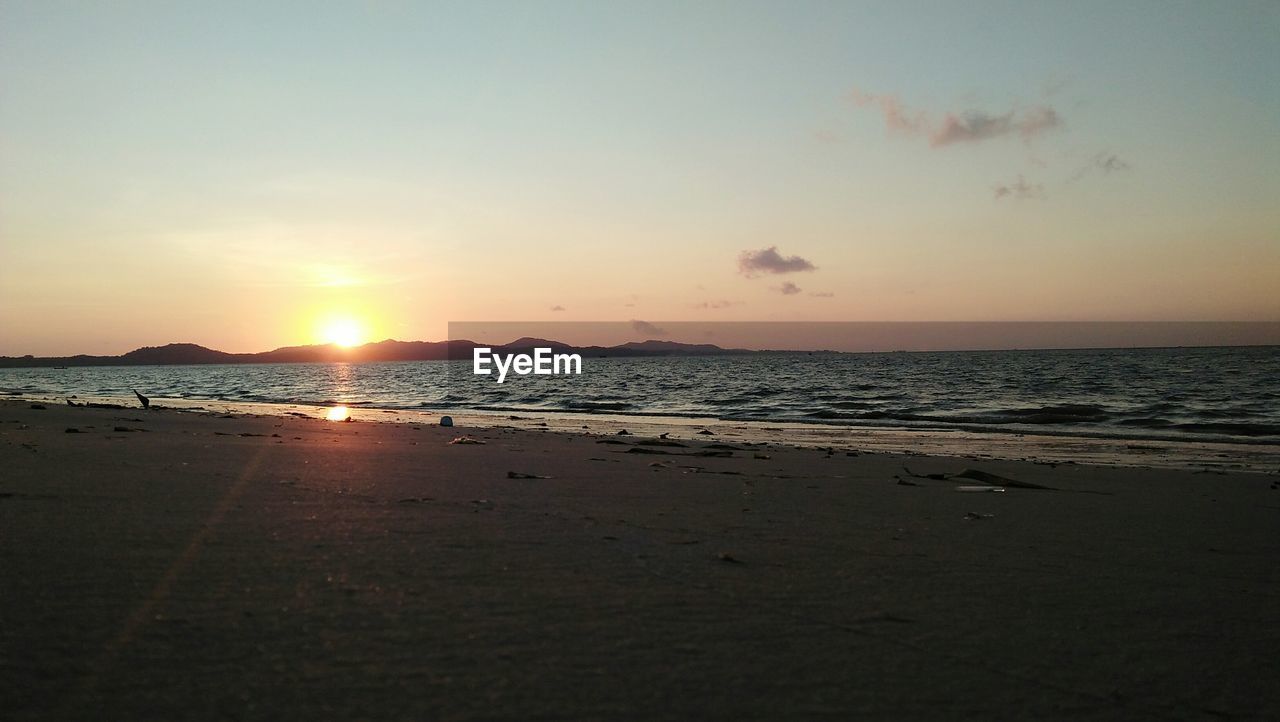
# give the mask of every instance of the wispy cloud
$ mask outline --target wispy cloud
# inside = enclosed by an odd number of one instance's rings
[[[744,251],[739,254],[738,264],[740,273],[750,278],[763,274],[783,274],[797,272],[814,271],[817,267],[808,260],[797,255],[785,257],[779,253],[775,245],[765,249],[754,251]]]
[[[956,143],[975,142],[1016,134],[1026,141],[1061,125],[1061,119],[1053,108],[1046,106],[1038,106],[1021,112],[1011,110],[1001,115],[992,115],[982,111],[968,111],[960,115],[947,114],[939,125],[930,132],[930,144],[936,148]]]
[[[694,308],[701,309],[722,309],[737,305],[741,305],[742,301],[722,300],[714,300],[710,301],[704,301],[693,306]]]
[[[1046,195],[1042,184],[1029,182],[1020,174],[1016,180],[1010,183],[993,186],[992,190],[995,198],[1000,199],[1008,197],[1017,200],[1045,199]]]
[[[661,336],[666,334],[665,330],[651,323],[641,320],[634,319],[630,321],[631,328],[636,332],[648,334],[655,336]]]
[[[1099,152],[1101,153],[1093,156],[1093,167],[1101,171],[1103,175],[1109,175],[1113,173],[1119,173],[1129,169],[1129,164],[1122,160],[1113,152]]]
[[[566,310],[563,306],[559,305],[554,305],[549,309],[553,312],[562,312]]]
[[[1122,171],[1128,171],[1130,167],[1128,163],[1120,159],[1117,155],[1108,153],[1099,153],[1094,160],[1095,167],[1099,168],[1105,174]]]
[[[1130,165],[1114,153],[1103,151],[1092,156],[1087,163],[1077,170],[1071,177],[1069,181],[1077,181],[1086,176],[1095,173],[1103,175],[1109,175],[1114,173],[1131,171]]]
[[[870,94],[855,88],[851,93],[851,98],[855,104],[861,107],[873,105],[878,107],[883,117],[888,130],[910,134],[918,133],[928,122],[927,114],[921,111],[912,111],[905,106],[897,96],[889,94]]]
[[[789,281],[782,284],[783,285],[773,288],[775,290],[783,295],[795,295],[800,293],[803,290],[795,284]]]
[[[880,111],[888,131],[911,136],[926,136],[931,147],[942,147],[959,143],[972,143],[1012,136],[1028,141],[1063,124],[1061,117],[1052,106],[1040,105],[1022,109],[1015,108],[1002,113],[992,113],[980,110],[944,113],[939,120],[926,111],[909,109],[897,96],[890,94],[872,94],[856,89],[851,92],[851,100],[860,107],[875,106]]]
[[[807,295],[818,298],[831,298],[835,296],[834,292],[825,291],[820,292],[812,292]]]

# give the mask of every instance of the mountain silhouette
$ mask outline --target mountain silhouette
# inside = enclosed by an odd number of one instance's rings
[[[550,348],[557,353],[578,353],[586,357],[617,357],[733,354],[752,353],[741,349],[726,349],[710,344],[686,344],[677,342],[652,340],[626,343],[611,347],[595,346],[579,347],[551,340],[525,337],[500,346],[465,340],[455,340],[434,342],[386,340],[349,348],[332,344],[283,347],[268,351],[253,353],[227,353],[192,343],[176,343],[144,347],[116,356],[77,355],[64,357],[0,357],[0,368],[37,367],[243,364],[288,363],[378,362],[471,359],[473,348],[486,347],[497,353],[528,353],[537,347]]]

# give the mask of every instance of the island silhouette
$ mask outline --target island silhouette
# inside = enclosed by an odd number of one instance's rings
[[[613,346],[576,346],[544,339],[524,337],[505,344],[488,344],[469,340],[427,341],[400,341],[391,339],[350,347],[331,344],[292,346],[257,353],[231,353],[208,348],[194,343],[173,343],[139,348],[121,355],[77,355],[60,357],[0,356],[0,368],[42,367],[181,365],[296,363],[352,363],[471,359],[474,348],[489,348],[501,353],[528,353],[537,348],[549,348],[558,353],[577,353],[590,358],[657,356],[739,354],[757,353],[743,349],[727,349],[711,344],[690,344],[671,341],[653,340],[629,342]]]

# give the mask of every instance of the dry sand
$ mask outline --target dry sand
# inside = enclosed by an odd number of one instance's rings
[[[957,718],[1279,718],[1280,709],[1280,491],[1276,475],[1056,464],[737,445],[731,457],[699,456],[714,439],[680,430],[682,447],[635,445],[641,438],[531,431],[84,408],[0,403],[0,706],[6,719],[246,719]],[[962,493],[974,481],[907,478],[903,466],[923,475],[975,469],[1058,489]],[[485,444],[449,444],[464,433]]]

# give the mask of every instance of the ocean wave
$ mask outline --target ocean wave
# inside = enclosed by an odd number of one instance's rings
[[[628,403],[620,402],[569,401],[560,405],[560,408],[571,411],[618,411],[633,410],[633,405]]]
[[[1128,438],[1226,439],[1242,443],[1273,443],[1280,433],[1280,348],[1140,351],[1082,351],[824,356],[786,355],[724,358],[591,359],[582,377],[519,377],[501,385],[473,375],[465,364],[416,363],[357,365],[338,374],[327,364],[184,367],[118,367],[0,370],[0,393],[132,399],[132,387],[154,398],[180,398],[328,406],[340,405],[383,408],[464,409],[763,420],[845,425],[1083,435],[1118,435]]]
[[[1190,432],[1252,437],[1280,437],[1280,425],[1263,423],[1183,423],[1174,425],[1173,428]]]

